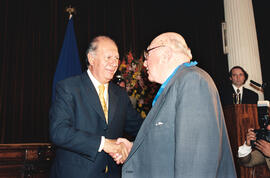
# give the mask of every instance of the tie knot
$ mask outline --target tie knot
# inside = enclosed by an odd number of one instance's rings
[[[237,93],[240,93],[240,91],[241,90],[237,89]]]
[[[98,88],[99,88],[99,92],[103,94],[105,89],[105,86],[103,85],[99,85]]]

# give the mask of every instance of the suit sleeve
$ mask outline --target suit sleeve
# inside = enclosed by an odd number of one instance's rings
[[[265,164],[265,156],[264,158],[263,154],[256,150],[253,151],[248,155],[244,157],[240,158],[239,159],[240,163],[245,166],[247,167],[251,167],[263,164]]]
[[[220,110],[221,106],[217,92],[212,80],[206,78],[196,73],[189,73],[185,76],[184,80],[174,86],[177,99],[174,107],[176,111],[175,120],[175,173],[175,177],[216,177],[216,172],[212,170],[217,169],[218,161],[221,148],[220,145],[222,135],[221,134],[222,125],[220,119],[221,115]]]
[[[53,143],[58,146],[80,154],[85,155],[88,159],[93,160],[95,159],[101,140],[101,136],[89,133],[85,131],[79,130],[75,128],[75,102],[72,94],[68,91],[68,87],[64,87],[61,85],[57,84],[56,89],[56,98],[50,110],[50,138]]]

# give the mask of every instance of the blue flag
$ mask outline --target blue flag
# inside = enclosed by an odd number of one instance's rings
[[[72,76],[77,75],[82,73],[81,66],[79,58],[78,49],[77,47],[73,24],[73,19],[72,16],[69,20],[67,27],[63,44],[58,61],[57,67],[54,76],[52,92],[52,102],[54,101],[55,97],[55,91],[56,83],[59,81]]]

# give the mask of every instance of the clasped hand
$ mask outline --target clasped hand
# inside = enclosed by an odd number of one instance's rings
[[[105,139],[105,141],[104,145],[103,150],[111,156],[117,164],[123,164],[128,156],[131,150],[133,143],[128,141],[127,139],[123,138],[118,138],[117,140],[111,139]]]
[[[250,128],[249,130],[248,128],[248,132],[246,136],[246,143],[249,147],[251,145],[250,141],[253,140],[255,141],[257,142],[253,143],[255,144],[255,148],[261,151],[265,156],[270,157],[270,143],[266,141],[261,139],[262,140],[258,140],[256,141],[256,138],[256,133],[254,133],[254,129],[253,128]]]

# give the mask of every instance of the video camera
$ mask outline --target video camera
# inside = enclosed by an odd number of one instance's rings
[[[258,120],[260,128],[261,129],[254,129],[254,133],[256,133],[256,141],[255,141],[251,140],[251,144],[254,149],[255,145],[254,143],[258,140],[262,139],[268,142],[270,142],[270,131],[266,129],[268,128],[266,127],[270,124],[269,111],[269,101],[258,101],[257,107],[258,115]]]

